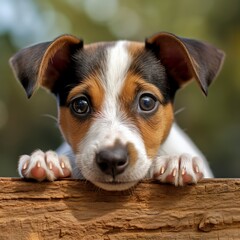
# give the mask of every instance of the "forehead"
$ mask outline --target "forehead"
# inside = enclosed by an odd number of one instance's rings
[[[117,88],[120,91],[123,85],[127,75],[131,74],[137,76],[143,80],[156,86],[161,92],[167,101],[169,98],[168,92],[169,87],[166,78],[165,69],[157,58],[150,50],[146,50],[143,43],[124,41],[119,41],[115,42],[99,43],[87,45],[72,56],[72,60],[71,69],[68,70],[67,76],[63,76],[59,93],[60,97],[60,104],[65,105],[68,93],[74,88],[83,83],[84,85],[92,76],[97,81],[99,81],[105,91],[114,93]]]

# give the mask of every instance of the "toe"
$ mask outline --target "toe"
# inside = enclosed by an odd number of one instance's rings
[[[173,184],[177,186],[178,184],[176,181],[178,171],[177,168],[174,168],[170,174],[166,176],[166,182],[169,183]]]
[[[192,166],[197,179],[197,180],[201,180],[204,176],[203,172],[201,170],[199,163],[201,163],[201,159],[198,157],[194,157],[193,160]]]
[[[183,186],[187,184],[194,183],[194,181],[193,177],[189,174],[184,174],[182,177],[182,184]]]
[[[42,168],[40,162],[36,162],[38,163],[31,169],[30,174],[31,172],[31,177],[39,181],[40,181],[44,180],[46,176],[46,172],[44,168]]]
[[[65,155],[64,157],[63,155],[59,157],[60,164],[62,172],[62,177],[70,177],[71,175],[72,170],[71,166],[69,162],[69,160]]]
[[[29,155],[24,155],[20,156],[20,158],[18,164],[18,171],[20,176],[25,177],[26,177],[26,173],[29,165],[30,157]]]

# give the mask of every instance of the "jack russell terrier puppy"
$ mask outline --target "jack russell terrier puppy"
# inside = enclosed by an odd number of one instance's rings
[[[169,183],[179,186],[194,183],[203,178],[213,177],[212,173],[205,158],[186,135],[174,122],[173,102],[176,91],[193,79],[197,82],[204,94],[207,95],[208,88],[220,70],[224,59],[224,53],[210,44],[195,40],[179,37],[169,33],[162,32],[146,39],[145,43],[127,41],[103,42],[84,45],[82,40],[71,35],[62,35],[53,41],[41,43],[22,49],[10,59],[10,63],[17,78],[25,89],[28,99],[39,86],[49,89],[56,97],[59,111],[58,116],[58,124],[67,144],[59,153],[52,151],[45,152],[38,150],[29,155],[20,156],[18,170],[22,177],[35,179],[39,181],[46,180],[52,181],[62,177],[84,178],[102,189],[115,191],[129,189],[145,177],[153,178],[165,183]]]

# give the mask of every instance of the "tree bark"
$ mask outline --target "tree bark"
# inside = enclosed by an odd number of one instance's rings
[[[205,180],[196,185],[177,188],[173,186],[161,184],[155,181],[145,180],[132,189],[124,192],[109,192],[98,189],[88,182],[76,180],[63,180],[52,182],[27,182],[20,179],[0,178],[0,240],[25,240],[83,239],[109,239],[113,240],[160,239],[173,240],[204,239],[208,240],[215,239],[240,239],[240,179],[215,179]]]

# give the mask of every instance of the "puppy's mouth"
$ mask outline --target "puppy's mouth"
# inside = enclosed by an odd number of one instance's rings
[[[122,191],[127,190],[131,188],[137,184],[138,182],[139,181],[123,182],[111,181],[113,182],[93,182],[93,184],[102,189],[109,191]]]

